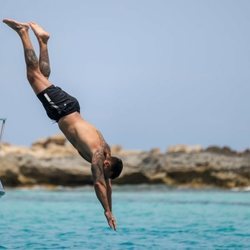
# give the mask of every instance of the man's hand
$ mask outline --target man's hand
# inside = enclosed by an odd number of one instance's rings
[[[105,211],[104,213],[108,222],[108,223],[110,227],[111,228],[116,231],[116,222],[115,218],[110,211]]]

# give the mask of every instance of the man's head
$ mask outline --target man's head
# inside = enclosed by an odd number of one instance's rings
[[[108,167],[108,174],[110,179],[114,179],[118,177],[121,173],[123,168],[123,164],[122,160],[116,157],[110,157],[109,160],[105,160],[104,162],[104,166]]]

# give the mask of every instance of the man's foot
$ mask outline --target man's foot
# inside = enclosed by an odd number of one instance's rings
[[[48,32],[45,31],[42,27],[37,24],[33,22],[30,22],[29,24],[31,28],[35,34],[38,40],[44,42],[42,43],[47,43],[48,40],[50,36]]]
[[[29,24],[25,23],[18,22],[14,20],[10,19],[4,19],[3,22],[13,29],[20,34],[23,31],[27,31],[29,28]]]

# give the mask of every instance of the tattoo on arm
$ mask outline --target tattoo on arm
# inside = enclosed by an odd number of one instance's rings
[[[33,49],[25,49],[25,60],[28,68],[29,67],[34,68],[38,67],[38,59]]]
[[[102,205],[105,211],[110,211],[109,200],[107,194],[107,188],[104,175],[103,167],[104,155],[103,150],[98,150],[93,156],[91,168],[93,176],[95,190],[97,197]]]
[[[103,164],[104,158],[103,152],[102,150],[98,150],[93,156],[92,163],[92,170],[94,181],[94,182],[99,181],[103,182],[104,180]]]
[[[99,132],[101,131],[96,130],[97,133],[102,143],[103,149],[106,157],[107,155],[110,156],[111,155],[111,151],[109,146],[104,139],[101,133]]]

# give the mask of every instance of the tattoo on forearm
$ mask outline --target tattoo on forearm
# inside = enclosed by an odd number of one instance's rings
[[[27,66],[28,67],[29,67],[33,68],[38,66],[38,59],[33,49],[25,49],[25,59]]]

